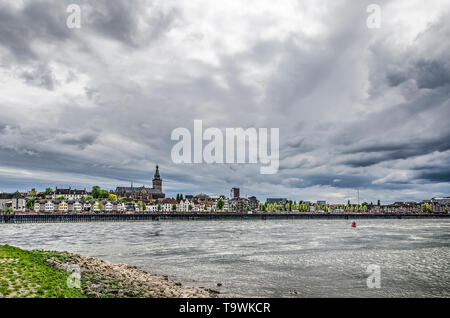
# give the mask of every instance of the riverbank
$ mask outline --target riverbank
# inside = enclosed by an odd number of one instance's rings
[[[157,213],[139,214],[135,213],[121,214],[108,214],[104,213],[94,214],[27,214],[0,215],[0,223],[60,223],[83,222],[123,222],[173,220],[271,220],[294,219],[394,219],[450,218],[450,214],[442,213],[396,213],[386,214],[364,213],[330,213],[322,212],[318,213],[304,212],[299,213],[295,212],[291,213],[261,213],[257,212],[252,214],[244,213]]]
[[[0,298],[12,297],[65,298],[114,298],[141,297],[150,298],[193,297],[197,298],[216,297],[218,292],[209,289],[185,287],[179,282],[169,280],[167,276],[153,275],[135,267],[123,264],[114,264],[99,259],[66,252],[34,250],[23,250],[19,248],[7,245],[0,245]],[[71,287],[75,286],[73,272],[67,270],[75,266],[80,269],[80,288],[70,288],[68,282],[72,282]]]

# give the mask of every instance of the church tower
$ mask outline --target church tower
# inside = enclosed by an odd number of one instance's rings
[[[156,169],[153,180],[153,189],[155,189],[161,191],[162,191],[162,179],[160,177],[159,169],[158,165],[156,165]]]

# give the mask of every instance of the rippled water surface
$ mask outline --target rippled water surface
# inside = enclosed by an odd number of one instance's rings
[[[351,228],[349,220],[288,220],[184,221],[174,221],[131,223],[74,223],[52,224],[0,224],[0,244],[9,244],[28,249],[40,249],[63,250],[101,258],[112,262],[127,263],[156,274],[167,274],[172,279],[181,280],[191,285],[211,287],[234,296],[291,297],[423,297],[450,296],[450,220],[437,219],[423,220],[359,220],[357,228]],[[369,264],[379,265],[381,269],[381,289],[368,289],[366,269]],[[219,282],[224,285],[216,287]]]

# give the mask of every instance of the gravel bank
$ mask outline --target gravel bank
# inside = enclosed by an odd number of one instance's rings
[[[59,260],[55,258],[49,258],[48,261],[51,266],[65,271],[69,265],[74,264],[79,266],[81,271],[81,287],[86,296],[91,297],[131,297],[164,298],[176,297],[189,298],[203,298],[216,297],[220,292],[209,289],[189,287],[183,286],[181,282],[172,281],[166,276],[161,276],[148,273],[135,267],[124,264],[114,264],[100,259],[64,252],[64,260]]]

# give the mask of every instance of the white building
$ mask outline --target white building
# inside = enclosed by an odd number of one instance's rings
[[[158,212],[158,205],[147,205],[146,207],[146,211],[153,212]]]
[[[89,195],[87,194],[89,193],[85,190],[80,190],[68,188],[69,189],[59,189],[56,187],[55,191],[54,191],[52,196],[53,200],[57,199],[57,198],[62,196],[67,200],[72,201],[81,199],[81,197]]]
[[[34,204],[34,211],[36,212],[40,212],[41,205],[40,204],[37,200]]]
[[[125,204],[123,203],[118,203],[117,206],[117,211],[120,212],[121,212],[125,211]]]
[[[112,212],[113,210],[113,204],[111,202],[107,202],[105,205],[105,211],[108,212]]]
[[[45,204],[45,212],[54,212],[54,205],[52,201],[47,201]]]
[[[187,199],[185,200],[181,200],[179,204],[177,206],[177,210],[181,212],[186,212],[193,211],[194,209],[194,204],[190,201]],[[191,211],[189,208],[191,205]]]
[[[73,211],[79,212],[82,211],[83,207],[81,203],[77,201],[73,203]]]

